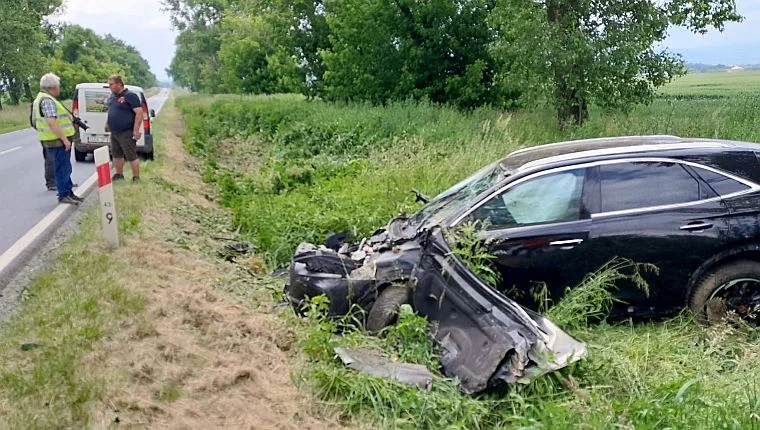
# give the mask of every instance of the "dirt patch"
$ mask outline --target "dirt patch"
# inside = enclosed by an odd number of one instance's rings
[[[294,336],[272,310],[273,301],[264,290],[258,293],[256,303],[235,300],[215,287],[230,282],[239,275],[231,264],[209,257],[209,253],[178,247],[168,239],[176,230],[193,233],[193,219],[173,215],[171,211],[179,205],[194,205],[214,212],[220,210],[203,197],[205,187],[177,135],[181,132],[178,114],[174,108],[169,106],[164,110],[165,122],[176,125],[163,138],[165,162],[155,173],[183,191],[168,194],[161,204],[151,208],[143,217],[143,232],[137,237],[129,237],[116,256],[130,265],[128,272],[118,274],[118,281],[146,299],[146,310],[139,317],[121,322],[114,329],[115,334],[87,358],[86,369],[103,377],[107,385],[107,394],[92,414],[95,427],[108,428],[118,422],[119,428],[184,429],[235,428],[317,429],[343,427],[337,417],[315,405],[309,397],[294,386],[290,374],[298,365],[299,356],[291,349]]]

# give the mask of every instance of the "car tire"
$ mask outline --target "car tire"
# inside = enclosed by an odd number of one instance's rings
[[[713,268],[703,275],[696,284],[690,296],[689,307],[694,314],[697,321],[703,324],[710,324],[721,318],[726,310],[733,310],[731,305],[726,303],[717,296],[722,291],[727,291],[730,297],[731,292],[725,289],[733,287],[732,283],[736,283],[739,288],[760,288],[760,262],[749,260],[740,260]]]
[[[406,286],[397,284],[392,284],[382,291],[369,311],[366,327],[367,331],[371,333],[377,333],[386,327],[394,323],[398,315],[400,306],[408,302],[409,298],[409,290]]]
[[[86,159],[87,153],[85,152],[79,151],[75,149],[74,150],[75,160],[78,162],[82,162],[86,161]]]

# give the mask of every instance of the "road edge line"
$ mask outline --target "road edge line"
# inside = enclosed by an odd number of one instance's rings
[[[6,280],[5,272],[33,245],[37,242],[39,238],[49,232],[52,227],[63,219],[68,214],[75,211],[80,205],[75,206],[67,204],[59,203],[56,207],[5,251],[0,257],[0,279]],[[81,197],[87,197],[92,191],[97,183],[97,171],[87,178],[81,186],[76,189]]]

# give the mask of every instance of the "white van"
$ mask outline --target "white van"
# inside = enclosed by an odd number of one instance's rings
[[[110,133],[105,131],[108,107],[108,102],[112,94],[107,83],[81,83],[76,85],[73,99],[72,112],[88,125],[88,130],[77,128],[78,136],[74,143],[74,152],[76,161],[85,161],[87,154],[102,146],[108,146],[110,142]],[[139,96],[145,114],[141,128],[142,137],[137,141],[137,153],[148,159],[153,159],[153,137],[151,133],[151,118],[155,117],[154,109],[149,111],[144,91],[141,87],[126,85],[125,87]]]

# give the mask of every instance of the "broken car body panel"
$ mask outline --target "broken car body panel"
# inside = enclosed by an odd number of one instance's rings
[[[435,339],[441,347],[441,361],[444,372],[447,376],[459,378],[462,390],[468,393],[476,393],[501,382],[513,384],[565,366],[584,357],[586,353],[585,345],[566,334],[547,319],[526,309],[486,284],[453,255],[439,228],[435,228],[426,237],[427,244],[419,265],[413,274],[412,302],[415,310],[437,324]]]
[[[325,294],[330,300],[330,313],[336,316],[345,315],[354,304],[368,311],[381,289],[392,283],[406,283],[411,289],[412,308],[435,324],[434,336],[441,348],[441,363],[445,375],[459,378],[461,389],[467,393],[476,393],[501,382],[513,384],[565,366],[585,356],[585,345],[573,339],[546,319],[524,308],[484,283],[452,254],[439,226],[412,236],[406,217],[400,217],[391,221],[388,226],[358,245],[345,246],[339,251],[302,243],[293,258],[286,293],[295,307],[299,307],[305,298]]]

